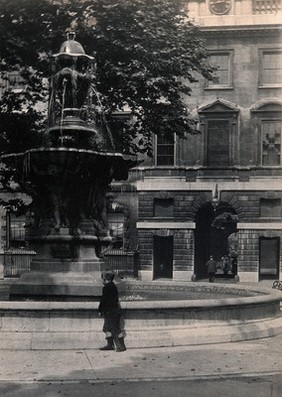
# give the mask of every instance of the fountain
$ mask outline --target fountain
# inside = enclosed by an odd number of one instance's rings
[[[69,33],[67,41],[62,44],[59,53],[53,55],[51,63],[52,71],[48,112],[48,127],[46,133],[46,144],[41,148],[32,149],[22,153],[3,155],[1,160],[15,169],[23,191],[32,197],[32,214],[27,230],[27,239],[37,254],[31,265],[31,271],[23,274],[17,282],[11,286],[10,295],[12,299],[31,297],[60,297],[65,299],[69,297],[91,297],[100,296],[102,287],[100,276],[103,265],[102,252],[110,246],[112,239],[109,234],[106,211],[107,207],[106,196],[111,181],[127,179],[129,168],[137,164],[134,157],[116,152],[110,130],[97,112],[93,104],[95,65],[94,58],[86,54],[80,43],[74,40],[74,33]]]
[[[126,179],[129,168],[136,164],[136,158],[115,152],[110,131],[103,128],[93,107],[91,96],[93,92],[91,79],[94,69],[94,59],[86,55],[80,44],[71,35],[62,46],[60,52],[53,56],[51,86],[46,144],[43,148],[29,150],[24,153],[4,155],[1,160],[12,166],[20,177],[22,189],[33,198],[32,216],[27,236],[31,246],[36,250],[37,255],[31,266],[31,271],[23,274],[10,290],[12,301],[0,301],[0,349],[61,349],[81,349],[98,348],[103,342],[102,319],[97,318],[98,302],[92,301],[101,294],[100,270],[103,266],[102,253],[111,245],[106,214],[106,194],[112,179],[121,180]],[[124,311],[128,347],[170,346],[228,342],[272,336],[282,332],[282,320],[280,311],[281,291],[248,286],[208,284],[204,283],[157,281],[146,283],[139,281],[127,280],[125,286],[128,294],[122,297],[121,304]],[[154,291],[155,300],[143,300],[142,294],[148,295],[148,291]],[[130,301],[131,296],[140,296],[142,300]],[[181,299],[174,299],[176,289]]]

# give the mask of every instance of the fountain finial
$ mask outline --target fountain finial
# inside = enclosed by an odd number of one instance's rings
[[[67,40],[74,40],[76,36],[76,33],[74,31],[71,31],[67,32],[67,36],[66,34]]]

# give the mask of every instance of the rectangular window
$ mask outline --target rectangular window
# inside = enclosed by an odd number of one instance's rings
[[[11,72],[9,72],[8,75],[7,87],[8,89],[13,91],[14,92],[22,92],[24,88],[24,84],[23,79],[20,73],[21,72],[15,71]]]
[[[124,217],[123,213],[109,213],[108,215],[108,219],[110,234],[112,238],[113,236],[113,248],[116,249],[121,249],[123,248],[124,238]]]
[[[267,199],[263,198],[261,199],[260,200],[260,215],[261,217],[270,218],[276,218],[281,216],[281,200],[280,198],[276,199]]]
[[[261,61],[260,68],[260,86],[282,86],[282,50],[262,50],[260,55],[260,63]]]
[[[208,88],[221,88],[232,87],[232,51],[228,52],[211,53],[209,56],[209,61],[211,65],[217,68],[217,70],[213,72],[213,80],[208,82]]]
[[[164,218],[173,217],[173,213],[174,201],[173,199],[165,199],[155,198],[154,201],[154,216],[156,217],[160,217]]]
[[[213,120],[207,120],[207,143],[206,166],[226,166],[230,165],[230,120],[217,119]]]
[[[261,125],[262,131],[262,165],[269,166],[277,166],[281,164],[281,142],[282,120],[263,120]]]
[[[157,154],[156,158],[157,166],[174,165],[175,157],[175,150],[174,135],[169,136],[165,135],[160,135],[156,137],[157,142],[156,147]]]
[[[25,247],[26,243],[25,242],[25,227],[26,219],[25,215],[21,216],[16,216],[14,213],[10,212],[12,213],[7,213],[7,247],[10,248],[21,248]]]

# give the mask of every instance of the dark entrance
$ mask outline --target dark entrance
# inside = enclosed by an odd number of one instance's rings
[[[238,253],[231,252],[231,248],[228,239],[230,235],[236,232],[237,228],[237,216],[235,211],[227,202],[221,202],[215,207],[210,203],[203,205],[199,210],[196,216],[195,245],[195,273],[197,278],[199,279],[207,277],[207,274],[205,265],[210,255],[213,255],[219,266],[223,266],[222,258],[225,256],[228,257],[230,265],[228,275],[230,277],[234,277],[236,268],[233,263],[237,259],[233,257]],[[222,274],[224,277],[224,271],[222,267],[222,270],[219,269],[218,276]]]
[[[265,279],[273,279],[278,278],[279,272],[279,251],[280,241],[279,237],[272,238],[260,237],[260,243],[259,276],[260,280]]]
[[[173,236],[154,236],[154,264],[153,277],[154,279],[159,278],[172,278],[173,272]]]

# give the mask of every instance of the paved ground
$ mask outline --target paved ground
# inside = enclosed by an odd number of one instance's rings
[[[196,380],[173,380],[126,382],[96,383],[87,382],[75,383],[65,383],[55,384],[51,383],[43,384],[12,384],[0,385],[0,392],[2,397],[54,397],[58,396],[81,397],[140,397],[235,397],[281,397],[281,390],[282,384],[281,377],[275,376],[257,377],[256,376],[243,378],[237,377],[227,379],[223,378],[219,378],[207,380],[202,379]]]
[[[100,396],[148,396],[173,397],[188,396],[272,397],[282,397],[282,335],[276,337],[244,342],[212,345],[163,348],[139,349],[129,349],[124,353],[108,352],[102,352],[98,350],[28,351],[16,351],[4,350],[0,351],[0,397],[48,397],[62,395],[73,397]]]

